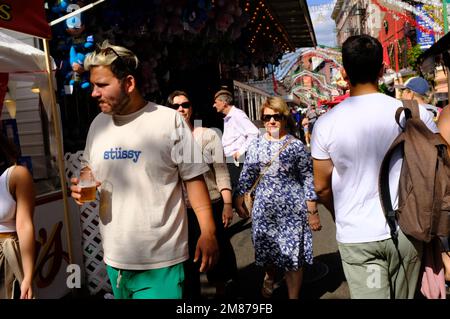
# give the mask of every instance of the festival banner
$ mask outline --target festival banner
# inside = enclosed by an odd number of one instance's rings
[[[49,39],[51,38],[51,30],[46,18],[44,4],[44,0],[0,0],[0,28],[3,28],[13,30],[32,35],[37,37]]]
[[[425,50],[429,48],[434,44],[435,40],[434,33],[428,34],[421,31],[421,29],[417,28],[416,33],[417,42],[422,50]],[[416,16],[416,20],[417,24],[426,28],[431,28],[431,27],[421,16],[417,15]],[[416,5],[416,9],[423,12],[425,14],[426,14],[422,9],[423,5]]]

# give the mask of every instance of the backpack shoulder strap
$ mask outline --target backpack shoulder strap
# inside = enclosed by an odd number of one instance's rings
[[[406,126],[401,124],[400,119],[402,113],[404,112],[405,116],[405,124],[407,120],[411,119],[411,118],[420,120],[420,110],[417,101],[413,100],[401,100],[403,105],[403,106],[398,108],[395,115],[395,119],[397,123],[402,129],[404,131]]]
[[[416,119],[420,119],[420,111],[418,103],[416,100],[402,100],[403,107],[409,109],[411,112],[411,118]]]
[[[389,172],[391,160],[394,153],[399,149],[403,152],[404,146],[404,140],[405,138],[402,132],[394,141],[387,152],[384,157],[380,168],[378,186],[380,196],[381,204],[383,211],[386,217],[387,222],[391,232],[391,236],[394,240],[398,237],[396,222],[396,212],[393,208],[392,203],[390,192],[389,177]],[[404,111],[399,109],[397,113]]]

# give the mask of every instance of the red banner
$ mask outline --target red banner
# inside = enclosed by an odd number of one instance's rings
[[[10,29],[38,37],[50,39],[51,37],[51,29],[46,19],[44,4],[44,0],[0,0],[0,28]]]

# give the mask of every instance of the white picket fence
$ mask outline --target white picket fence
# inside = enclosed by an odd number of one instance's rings
[[[259,121],[261,116],[260,112],[260,108],[266,97],[270,96],[268,93],[262,90],[244,83],[237,81],[233,81],[234,89],[234,98],[238,107],[244,111],[252,121]]]

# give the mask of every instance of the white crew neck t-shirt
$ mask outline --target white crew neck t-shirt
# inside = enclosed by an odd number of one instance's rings
[[[200,161],[196,163],[190,163],[191,153],[197,145],[188,126],[179,113],[169,108],[149,102],[144,108],[132,114],[124,116],[113,116],[101,113],[94,120],[89,131],[84,156],[92,167],[97,180],[101,181],[100,192],[99,224],[104,252],[104,260],[106,264],[120,269],[141,270],[167,267],[185,261],[188,257],[186,209],[182,199],[182,180],[187,180],[203,174],[209,170],[208,166]],[[183,152],[186,156],[180,157]]]
[[[334,165],[332,173],[332,188],[336,221],[336,237],[338,242],[345,243],[356,243],[377,241],[390,238],[390,230],[384,215],[379,197],[378,186],[379,169],[385,154],[401,130],[395,121],[396,110],[402,105],[401,101],[380,93],[374,93],[348,98],[319,118],[314,127],[311,144],[312,157],[316,159],[331,159]],[[390,190],[394,208],[398,207],[398,184],[402,160],[397,156],[390,171]],[[429,113],[424,107],[420,107],[420,116],[432,132],[439,132]]]

